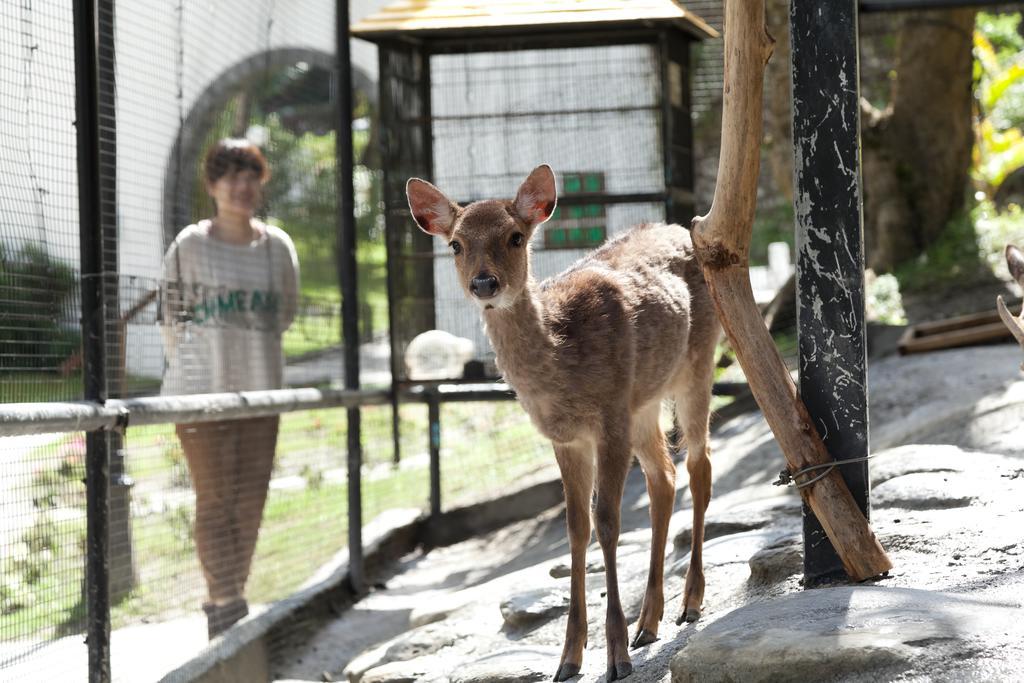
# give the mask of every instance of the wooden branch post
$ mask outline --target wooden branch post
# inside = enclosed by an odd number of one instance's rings
[[[692,225],[693,240],[720,319],[758,403],[781,448],[791,471],[832,461],[804,405],[755,304],[749,278],[749,247],[755,211],[762,131],[764,70],[775,43],[765,28],[764,0],[729,0],[725,6],[725,64],[721,149],[718,179],[711,209],[706,216],[695,218]],[[892,565],[838,471],[834,470],[816,483],[801,490],[801,495],[821,523],[848,575],[858,582],[885,573]]]

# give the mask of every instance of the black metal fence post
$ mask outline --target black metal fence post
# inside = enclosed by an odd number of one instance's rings
[[[102,279],[103,255],[101,207],[98,91],[98,29],[96,0],[74,0],[73,7],[76,80],[77,173],[80,231],[81,324],[82,328],[84,399],[102,404],[107,398],[105,366],[105,321]],[[109,452],[108,434],[104,429],[86,433],[87,537],[86,584],[88,663],[90,683],[108,683],[110,678],[109,525]]]
[[[861,205],[858,34],[856,0],[840,0],[824,3],[814,0],[791,0],[793,122],[798,298],[798,340],[800,359],[800,393],[831,455],[837,460],[868,455],[868,428],[864,314],[863,231]],[[845,575],[840,561],[813,513],[804,506],[804,569],[806,586]],[[866,461],[840,466],[841,472],[860,508],[868,515],[869,478]]]
[[[100,170],[99,185],[100,227],[102,238],[103,296],[105,300],[107,396],[122,398],[126,389],[126,328],[120,320],[119,266],[118,253],[116,83],[115,7],[115,0],[97,0],[98,100],[98,149]],[[135,570],[131,524],[131,495],[132,481],[125,469],[125,434],[112,430],[108,435],[110,474],[110,599],[114,604],[125,598],[135,586]]]
[[[441,510],[440,432],[441,428],[440,417],[440,395],[436,389],[429,389],[426,393],[426,398],[428,409],[429,450],[430,492],[430,514],[432,523],[440,518]]]
[[[337,122],[336,145],[339,223],[338,244],[338,269],[342,295],[342,335],[343,339],[346,389],[359,389],[360,380],[357,282],[356,233],[353,176],[354,158],[352,135],[352,88],[349,25],[349,4],[347,0],[339,0],[336,4],[337,82]],[[363,591],[364,581],[362,537],[361,478],[362,451],[361,446],[361,413],[359,408],[349,408],[347,412],[348,530],[350,577],[353,591],[357,593]]]

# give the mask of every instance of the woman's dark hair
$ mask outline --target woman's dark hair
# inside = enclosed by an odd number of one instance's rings
[[[265,184],[270,178],[270,171],[267,161],[258,147],[247,139],[238,139],[227,138],[220,140],[207,151],[204,162],[204,173],[206,182],[212,184],[226,175],[245,170],[254,171],[258,176],[261,183]]]

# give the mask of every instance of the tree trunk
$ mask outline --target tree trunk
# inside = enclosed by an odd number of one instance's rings
[[[749,276],[749,247],[756,205],[762,129],[764,67],[772,53],[773,41],[765,29],[764,0],[733,0],[726,4],[725,39],[725,67],[719,176],[710,213],[694,219],[692,226],[693,242],[722,325],[746,375],[753,394],[775,436],[792,471],[832,461],[771,338],[753,298]],[[801,495],[818,518],[850,577],[860,581],[885,572],[892,566],[838,471],[834,469],[814,484],[800,489]]]
[[[765,115],[764,156],[772,187],[778,194],[781,203],[791,204],[793,200],[792,96],[791,91],[789,9],[789,0],[765,0],[767,32],[775,39],[773,57],[766,66],[765,85]]]
[[[975,9],[958,9],[908,14],[899,32],[896,75],[891,105],[882,112],[865,102],[862,124],[866,254],[868,267],[884,272],[924,251],[936,239],[952,216],[963,206],[973,143],[972,117],[972,52]]]

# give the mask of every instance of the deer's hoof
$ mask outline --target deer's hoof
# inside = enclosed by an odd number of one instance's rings
[[[636,649],[650,644],[658,640],[657,635],[645,629],[640,629],[637,633],[631,644],[631,649]]]
[[[676,625],[681,625],[684,623],[691,623],[697,621],[701,615],[701,610],[698,608],[685,608],[683,612],[676,618]]]
[[[627,661],[623,662],[618,662],[607,670],[606,677],[606,681],[609,682],[623,679],[631,674],[633,669],[631,662]]]
[[[579,674],[581,668],[579,664],[563,663],[559,667],[553,679],[554,681],[558,682],[567,680]]]

